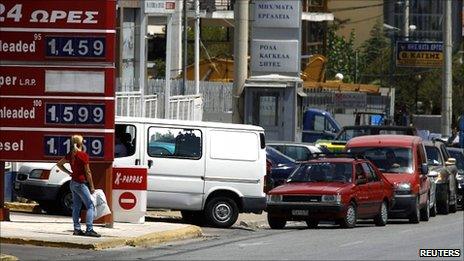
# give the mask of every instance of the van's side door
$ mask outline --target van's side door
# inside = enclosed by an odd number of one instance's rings
[[[143,125],[136,123],[129,123],[117,122],[115,125],[115,136],[114,159],[113,166],[118,167],[124,167],[137,165],[141,165],[141,152],[143,151],[142,146],[143,144],[139,142],[143,136]]]
[[[152,125],[146,124],[145,129],[146,134],[145,137],[146,150],[143,164],[148,166],[148,199],[147,206],[152,207],[185,210],[201,210],[204,186],[205,162],[205,135],[204,130],[197,128],[178,126],[168,126]]]

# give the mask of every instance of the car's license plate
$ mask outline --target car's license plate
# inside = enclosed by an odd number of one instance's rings
[[[15,190],[19,190],[20,188],[20,183],[14,183],[14,188]]]
[[[309,211],[307,210],[292,210],[292,215],[297,216],[307,216],[309,213]]]

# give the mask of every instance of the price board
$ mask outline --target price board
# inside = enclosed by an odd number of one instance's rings
[[[81,0],[77,1],[45,0],[0,0],[0,55],[1,59],[0,72],[0,160],[13,161],[54,161],[70,151],[70,137],[74,134],[81,134],[84,138],[84,144],[91,161],[113,161],[114,123],[115,114],[114,107],[116,19],[116,0]]]
[[[114,100],[89,100],[85,101],[80,99],[72,99],[68,97],[61,97],[57,97],[41,99],[7,97],[2,99],[2,103],[0,107],[0,120],[2,123],[2,127],[13,127],[17,126],[28,127],[36,127],[40,128],[47,127],[84,127],[107,128],[113,128],[115,115],[114,110]],[[67,98],[66,100],[61,98]]]
[[[0,65],[0,95],[22,95],[35,97],[44,95],[49,96],[85,96],[108,97],[113,97],[115,80],[115,73],[113,68],[65,67],[29,66],[17,66],[19,65],[4,66]]]
[[[0,158],[9,158],[10,161],[23,161],[25,158],[31,161],[55,161],[69,153],[71,146],[70,137],[74,134],[81,134],[84,138],[84,149],[89,155],[92,161],[111,161],[114,147],[114,138],[112,133],[98,132],[91,129],[50,129],[46,132],[38,131],[29,131],[23,128],[23,131],[11,130],[7,127],[0,127],[2,130],[2,134],[0,137]],[[38,152],[36,148],[42,148]]]
[[[114,62],[114,52],[115,34],[99,34],[65,33],[57,33],[52,31],[48,32],[7,32],[0,33],[0,53],[5,60],[28,61],[79,60],[77,61],[88,60]]]

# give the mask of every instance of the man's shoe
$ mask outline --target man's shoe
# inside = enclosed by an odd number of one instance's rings
[[[85,232],[85,236],[94,237],[100,237],[102,236],[93,230],[90,230]]]
[[[83,232],[80,228],[79,230],[74,230],[73,235],[82,236],[84,236],[85,235],[84,230]]]

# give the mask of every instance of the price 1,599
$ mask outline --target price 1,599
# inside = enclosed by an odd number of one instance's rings
[[[46,115],[45,119],[47,124],[60,124],[83,125],[103,125],[105,118],[105,105],[101,104],[54,104],[46,103]]]
[[[46,46],[46,55],[50,57],[63,57],[70,58],[68,57],[85,58],[105,58],[105,37],[72,37],[50,36],[45,36]]]
[[[44,156],[60,157],[64,156],[70,152],[71,146],[71,141],[69,136],[44,136]],[[89,155],[91,157],[102,158],[104,155],[104,137],[84,137],[83,145],[84,149]]]

